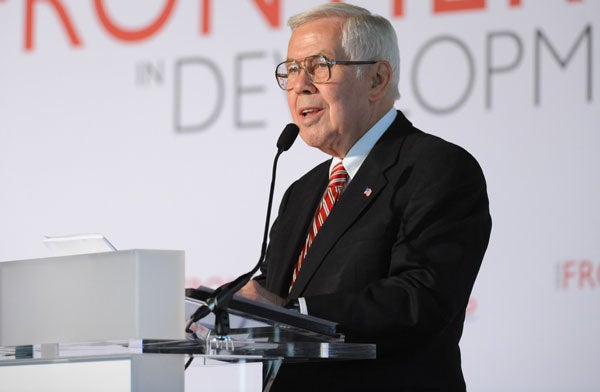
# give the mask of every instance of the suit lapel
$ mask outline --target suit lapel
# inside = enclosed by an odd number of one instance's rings
[[[337,202],[329,216],[321,228],[310,249],[290,294],[292,298],[300,296],[325,258],[340,238],[356,220],[359,215],[374,202],[381,191],[389,184],[384,172],[397,161],[400,148],[406,134],[405,130],[411,125],[400,112],[397,118],[372,149],[354,178]]]

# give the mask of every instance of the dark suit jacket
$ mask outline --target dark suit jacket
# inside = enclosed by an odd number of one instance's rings
[[[305,297],[309,314],[338,322],[349,341],[377,343],[377,360],[326,364],[283,364],[273,390],[369,390],[429,388],[433,390],[465,390],[460,361],[459,343],[468,299],[488,243],[491,227],[485,179],[475,159],[462,148],[416,129],[399,111],[396,119],[376,144],[334,207],[313,243],[289,297]],[[291,185],[283,197],[277,218],[272,228],[266,262],[257,280],[269,290],[283,297],[287,297],[292,270],[307,234],[308,226],[327,185],[330,160],[319,165]]]

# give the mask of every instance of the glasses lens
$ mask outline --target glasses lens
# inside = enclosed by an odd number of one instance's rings
[[[287,88],[288,76],[288,68],[289,62],[281,62],[276,68],[275,74],[278,84],[281,88],[285,90]]]
[[[295,60],[280,63],[276,68],[275,72],[277,81],[279,85],[282,89],[286,90],[289,83],[294,83],[296,77],[298,77],[302,69],[306,72],[306,76],[313,82],[318,83],[326,82],[330,79],[331,73],[329,60],[321,55],[307,57],[304,61],[302,66]]]
[[[306,59],[306,67],[312,78],[315,83],[322,83],[327,82],[330,78],[330,66],[328,60],[323,56],[313,56]]]

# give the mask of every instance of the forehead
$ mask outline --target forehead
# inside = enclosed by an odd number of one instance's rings
[[[288,59],[301,59],[313,55],[321,54],[333,58],[339,57],[343,51],[341,46],[342,32],[341,33],[342,20],[337,17],[329,17],[315,20],[304,24],[296,28],[292,33],[288,46],[288,51],[287,55]]]

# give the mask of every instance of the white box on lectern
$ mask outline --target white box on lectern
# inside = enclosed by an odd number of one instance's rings
[[[184,252],[160,250],[128,250],[122,251],[4,262],[0,263],[0,346],[100,341],[130,339],[183,339],[185,325],[184,302]]]

